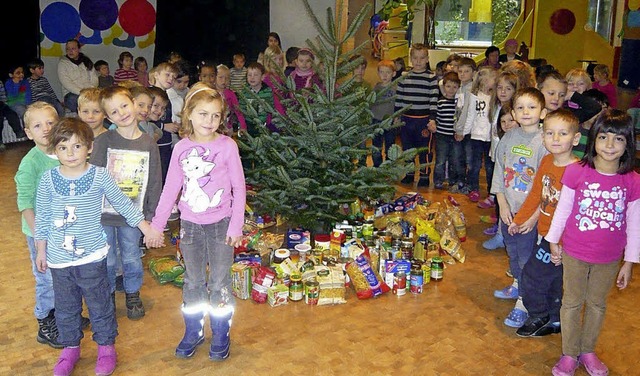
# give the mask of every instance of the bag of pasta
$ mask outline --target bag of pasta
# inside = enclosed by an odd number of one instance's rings
[[[346,271],[356,292],[358,299],[366,299],[379,296],[391,290],[387,284],[386,284],[377,271],[372,268],[367,257],[363,254],[356,257],[355,260],[346,264]]]
[[[466,254],[464,250],[461,245],[460,241],[454,231],[448,228],[444,230],[440,242],[440,247],[444,250],[456,260],[461,263],[465,263]]]
[[[453,224],[456,233],[461,242],[465,242],[467,233],[466,228],[466,223],[464,215],[460,208],[452,205],[447,205],[446,211]]]

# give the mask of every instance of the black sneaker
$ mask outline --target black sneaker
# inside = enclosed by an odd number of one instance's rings
[[[141,318],[145,315],[145,310],[139,295],[139,291],[134,293],[126,293],[126,297],[127,317],[131,320],[137,320]]]
[[[535,337],[539,337],[546,336],[552,334],[556,334],[561,333],[561,326],[559,322],[549,322],[535,332],[530,336]]]
[[[523,326],[522,326],[516,330],[516,334],[521,337],[528,337],[533,336],[537,332],[549,322],[549,315],[544,317],[530,317],[526,321]]]
[[[37,341],[42,344],[46,344],[56,349],[61,349],[65,346],[58,342],[58,331],[54,314],[54,310],[51,310],[48,315],[48,316],[42,319],[37,319],[39,328],[38,327]]]

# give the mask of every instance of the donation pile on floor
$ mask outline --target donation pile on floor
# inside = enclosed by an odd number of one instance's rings
[[[248,220],[245,226],[243,244],[235,250],[235,259],[231,269],[233,294],[239,299],[269,304],[274,307],[300,301],[313,305],[346,304],[347,289],[353,289],[358,299],[366,299],[379,296],[390,291],[399,296],[409,292],[419,295],[427,283],[442,280],[445,266],[465,262],[465,252],[461,244],[466,238],[465,218],[459,207],[446,200],[442,202],[428,202],[418,193],[410,193],[400,197],[394,202],[377,206],[374,210],[360,210],[352,205],[353,220],[336,224],[330,234],[313,234],[302,228],[289,229],[286,234],[278,234]],[[173,241],[178,248],[178,257],[169,256],[150,261],[151,272],[159,282],[181,285],[179,241],[174,233]]]

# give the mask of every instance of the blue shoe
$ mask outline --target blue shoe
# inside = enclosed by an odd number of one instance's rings
[[[528,317],[528,313],[518,308],[514,308],[509,314],[505,320],[504,319],[504,324],[510,327],[519,328],[524,325]]]
[[[504,243],[504,239],[502,235],[500,233],[496,233],[496,235],[490,239],[484,242],[483,243],[483,248],[487,249],[488,250],[494,250],[499,248],[503,248],[505,247]]]
[[[501,290],[495,290],[494,293],[494,297],[502,299],[517,299],[519,295],[519,293],[518,288],[514,287],[511,285]]]

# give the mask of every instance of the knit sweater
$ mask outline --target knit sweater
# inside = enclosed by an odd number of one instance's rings
[[[89,69],[82,63],[78,65],[74,64],[68,57],[62,56],[57,66],[58,77],[62,86],[63,97],[70,93],[78,95],[81,89],[89,87],[98,87],[98,77],[93,69]]]

